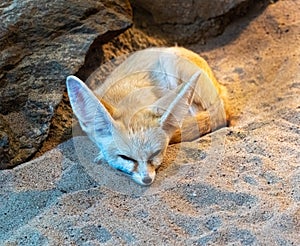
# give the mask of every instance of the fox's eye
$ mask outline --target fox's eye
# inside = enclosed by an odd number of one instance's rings
[[[135,162],[137,161],[127,156],[123,155],[117,155],[120,157],[125,160]]]
[[[161,151],[161,149],[156,151],[149,157],[149,160],[151,160],[157,156]]]

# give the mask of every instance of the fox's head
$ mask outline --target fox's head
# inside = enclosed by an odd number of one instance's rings
[[[98,99],[92,91],[80,80],[74,76],[69,76],[66,83],[71,105],[75,114],[78,119],[82,129],[86,132],[89,137],[100,149],[99,159],[104,159],[110,166],[127,174],[136,182],[142,185],[149,185],[155,180],[156,171],[161,164],[167,147],[174,132],[187,113],[190,105],[193,99],[195,83],[200,75],[200,72],[193,75],[188,83],[180,85],[175,92],[167,93],[151,105],[145,105],[141,108],[132,110],[126,107],[126,99],[119,107],[114,107],[107,102]]]

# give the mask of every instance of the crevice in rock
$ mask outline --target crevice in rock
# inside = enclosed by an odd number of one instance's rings
[[[123,31],[110,31],[96,38],[92,44],[91,45],[86,55],[84,64],[83,65],[78,71],[75,76],[77,76],[84,81],[88,78],[90,74],[98,68],[103,62],[103,54],[102,45],[108,42],[126,30],[121,30]]]
[[[63,94],[63,98],[56,108],[53,116],[50,123],[49,132],[46,139],[42,142],[40,147],[37,152],[32,155],[28,160],[36,158],[55,147],[59,144],[67,140],[76,135],[84,135],[84,133],[78,130],[75,135],[73,131],[72,131],[78,124],[77,120],[73,114],[66,89]]]
[[[84,13],[82,17],[79,19],[82,21],[93,15],[97,14],[99,11],[97,8],[88,8]]]

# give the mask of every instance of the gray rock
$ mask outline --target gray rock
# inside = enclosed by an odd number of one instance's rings
[[[153,33],[157,33],[173,42],[181,44],[194,43],[198,41],[204,42],[209,37],[215,36],[223,32],[226,26],[234,19],[238,16],[244,15],[255,5],[267,5],[272,1],[266,0],[257,1],[249,0],[228,0],[224,1],[214,0],[209,1],[203,0],[194,1],[190,0],[185,1],[175,0],[168,1],[164,0],[130,0],[135,8],[134,14],[139,26]]]
[[[151,13],[155,22],[159,24],[163,24],[167,23],[172,24],[190,24],[194,22],[197,18],[201,18],[202,20],[206,20],[220,16],[235,8],[241,4],[248,1],[246,0],[233,0],[221,1],[217,0],[205,1],[197,1],[189,0],[185,1],[173,0],[169,1],[149,0],[132,0],[134,4],[143,8]]]
[[[48,1],[26,0],[9,1],[0,4],[0,52],[0,125],[1,136],[0,145],[0,169],[11,167],[24,161],[34,154],[48,135],[50,122],[57,104],[61,101],[65,86],[64,82],[67,75],[77,73],[84,63],[86,54],[90,52],[91,48],[106,42],[127,29],[131,24],[131,9],[128,1],[114,1],[112,5],[111,0],[101,1],[91,0],[85,1],[63,0]]]

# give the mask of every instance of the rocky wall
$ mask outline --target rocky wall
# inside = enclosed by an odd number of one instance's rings
[[[0,92],[0,169],[9,168],[21,163],[28,159],[38,150],[48,134],[51,121],[57,106],[61,101],[65,87],[65,79],[67,75],[76,73],[84,65],[86,56],[91,46],[100,45],[107,42],[128,28],[132,25],[132,14],[129,2],[125,1],[104,1],[90,0],[86,1],[62,0],[47,1],[43,0],[18,0],[16,1],[6,1],[0,4]]]

